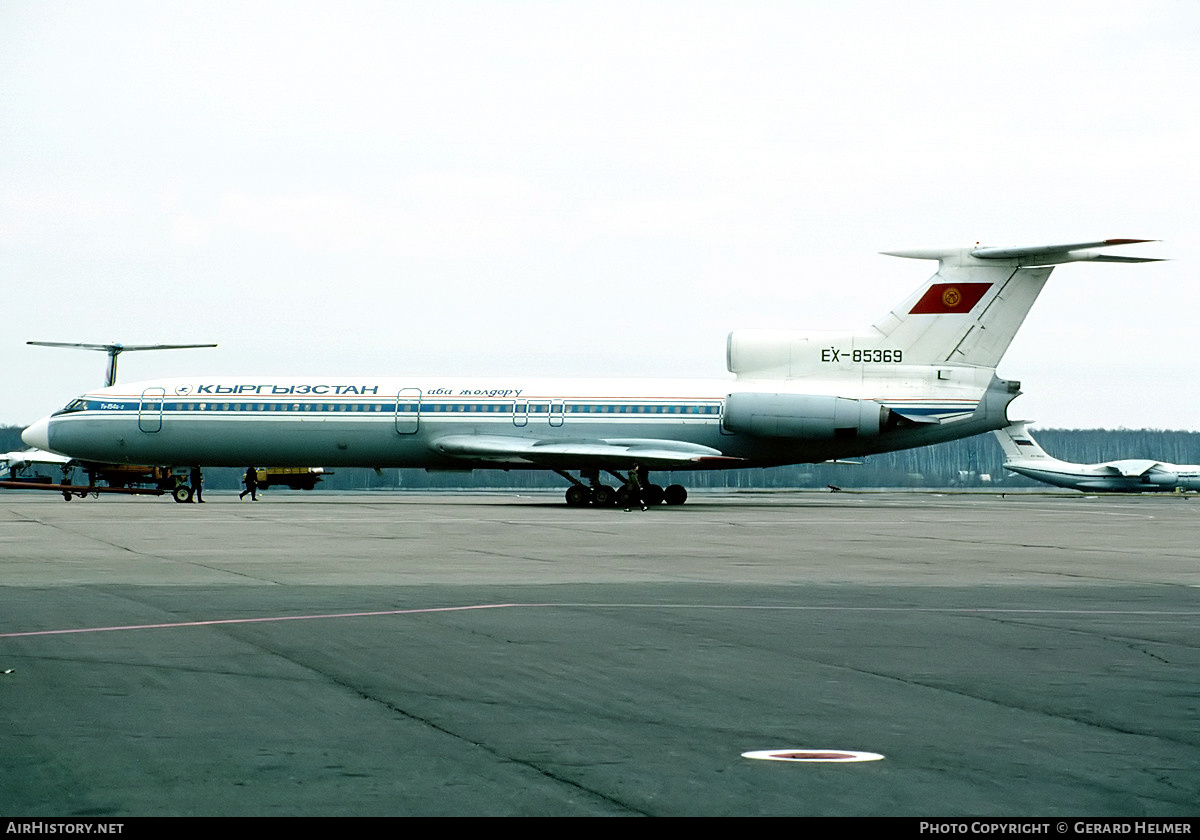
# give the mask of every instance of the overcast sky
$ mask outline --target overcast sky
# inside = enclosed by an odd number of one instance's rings
[[[176,374],[724,376],[724,335],[734,327],[850,329],[875,322],[933,272],[936,264],[879,256],[879,250],[972,244],[1031,245],[1129,236],[1163,241],[1124,252],[1172,258],[1148,265],[1077,264],[1058,267],[999,369],[1025,387],[1011,414],[1046,426],[1200,428],[1200,4],[1192,0],[985,2],[652,2],[88,2],[0,2],[0,272],[5,288],[0,356],[0,423],[27,424],[103,380],[103,355],[26,346],[25,341],[218,342],[219,348],[122,356],[122,382]]]

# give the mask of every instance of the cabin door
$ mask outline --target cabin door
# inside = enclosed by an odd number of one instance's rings
[[[417,388],[403,388],[398,392],[395,411],[395,429],[400,434],[415,434],[419,428],[421,401],[421,391]]]
[[[163,401],[165,397],[165,389],[158,387],[143,390],[139,406],[138,425],[140,432],[154,433],[161,430],[163,419]]]

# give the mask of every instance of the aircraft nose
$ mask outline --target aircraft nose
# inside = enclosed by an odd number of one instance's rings
[[[48,416],[40,419],[25,429],[21,434],[22,440],[28,445],[39,449],[50,450],[49,437],[49,433],[50,417]]]

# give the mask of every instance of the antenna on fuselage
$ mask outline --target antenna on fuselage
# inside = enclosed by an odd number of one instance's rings
[[[102,351],[107,352],[108,358],[105,380],[105,387],[115,384],[117,368],[117,358],[122,352],[133,351],[179,349],[206,348],[218,347],[218,344],[186,344],[124,345],[119,343],[103,344],[75,343],[28,341],[30,345]]]

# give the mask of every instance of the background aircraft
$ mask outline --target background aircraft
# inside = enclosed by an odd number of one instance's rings
[[[31,477],[31,473],[40,467],[52,469],[56,477],[69,470],[68,465],[74,460],[69,457],[33,448],[0,454],[0,480],[21,481]]]
[[[156,489],[175,493],[176,501],[190,501],[193,491],[168,469],[149,466],[110,465],[96,462],[82,463],[73,458],[36,448],[0,454],[0,481],[11,487],[38,485],[57,490],[62,489],[73,476],[75,465],[82,466],[89,482],[84,488],[90,491],[102,491],[110,487],[124,488],[130,486],[153,485]],[[127,351],[205,348],[217,347],[217,344],[168,344],[138,345],[27,341],[31,345],[106,352],[108,359],[105,375],[105,386],[112,386],[116,382],[118,355]],[[63,491],[64,498],[87,495],[72,485],[72,492]],[[51,477],[49,468],[55,468],[61,483],[57,484],[48,481]]]
[[[215,348],[218,344],[184,344],[124,345],[120,343],[100,344],[35,341],[27,341],[29,345],[89,350],[106,352],[108,357],[105,378],[105,386],[112,386],[116,383],[118,357],[122,352],[137,351],[176,349]]]
[[[1078,464],[1061,461],[1049,455],[1040,447],[1026,428],[1029,421],[1018,421],[1003,429],[994,432],[1005,452],[1004,468],[1047,484],[1089,492],[1099,491],[1118,492],[1170,491],[1180,488],[1187,490],[1200,490],[1200,465],[1177,465],[1153,460],[1135,459],[1120,460],[1094,464]]]
[[[381,378],[187,378],[124,384],[88,392],[24,431],[25,442],[89,462],[216,466],[256,464],[385,467],[551,469],[569,481],[568,504],[609,504],[624,491],[604,484],[600,476],[632,468],[673,471],[768,466],[854,457],[967,437],[1007,426],[1006,407],[1020,392],[1018,383],[997,378],[995,369],[1055,265],[1074,261],[1149,262],[1146,258],[1114,256],[1091,249],[1147,241],[1112,239],[1077,244],[1008,248],[979,247],[889,252],[893,256],[938,260],[938,272],[873,327],[853,332],[735,330],[727,339],[727,366],[735,380],[588,380]],[[665,488],[649,483],[650,501],[684,502],[687,491],[679,484]]]

